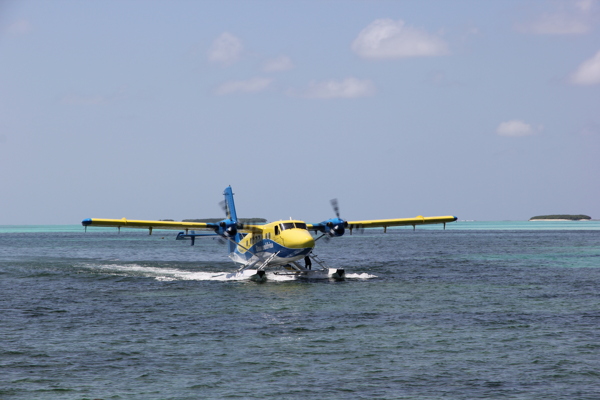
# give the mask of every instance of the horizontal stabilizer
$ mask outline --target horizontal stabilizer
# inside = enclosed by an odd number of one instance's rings
[[[215,233],[197,234],[196,233],[186,234],[183,232],[179,232],[176,238],[176,240],[180,240],[193,239],[197,237],[206,237],[210,236],[214,237],[219,235]]]

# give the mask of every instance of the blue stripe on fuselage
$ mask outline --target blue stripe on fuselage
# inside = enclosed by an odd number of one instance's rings
[[[257,258],[253,255],[259,256],[261,260],[266,260],[272,253],[279,253],[268,265],[283,265],[303,258],[310,253],[313,249],[312,247],[300,248],[288,248],[272,240],[264,239],[258,243],[249,248],[250,251],[241,252],[236,248],[234,253],[234,257],[242,260],[247,263],[255,260]]]

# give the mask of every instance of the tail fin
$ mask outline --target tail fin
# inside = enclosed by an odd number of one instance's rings
[[[224,198],[226,213],[226,218],[232,221],[237,227],[237,220],[238,222],[231,186],[228,186],[224,191]],[[234,243],[239,243],[241,239],[241,236],[239,232],[236,232],[235,236],[232,239],[236,242],[229,241],[228,245],[230,254],[234,252],[237,246],[237,245]]]
[[[237,222],[237,217],[231,186],[228,186],[224,191],[225,204],[226,208],[226,218],[231,220],[235,222]]]

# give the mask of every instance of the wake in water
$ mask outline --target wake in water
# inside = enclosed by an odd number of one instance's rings
[[[84,268],[105,274],[121,276],[154,278],[159,281],[193,280],[198,281],[250,281],[252,276],[258,272],[254,269],[250,269],[239,272],[217,272],[189,271],[172,268],[168,268],[148,267],[135,264],[127,265],[110,264],[104,265],[90,265],[88,264],[83,266]],[[282,282],[293,281],[299,279],[320,280],[325,280],[332,279],[332,275],[336,272],[336,269],[330,269],[327,273],[320,271],[312,271],[308,276],[299,278],[298,276],[291,274],[272,272],[266,272],[267,281]],[[377,276],[366,273],[346,273],[346,279],[367,279],[376,278]]]

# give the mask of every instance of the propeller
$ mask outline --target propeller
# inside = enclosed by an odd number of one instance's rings
[[[338,201],[337,198],[335,198],[330,200],[331,205],[335,213],[337,218],[340,218],[339,207]]]
[[[226,201],[223,200],[219,202],[219,205],[226,217],[227,218],[229,218],[230,215]]]
[[[235,225],[226,223],[224,220],[220,224],[221,227],[224,228],[224,233],[226,236],[233,237],[236,235],[238,229],[244,229],[244,224],[237,221]],[[226,219],[231,219],[231,214],[226,201],[223,200],[218,203],[225,215]]]
[[[339,203],[336,197],[335,199],[330,200],[331,205],[336,216],[337,217],[331,219],[326,222],[326,226],[329,228],[327,232],[330,237],[341,236],[345,233],[345,228],[349,225],[346,221],[340,218]]]
[[[223,231],[223,235],[227,237],[234,237],[237,233],[237,224],[228,224],[227,222],[223,221],[219,224]]]
[[[349,225],[348,222],[340,217],[340,212],[339,203],[336,197],[330,201],[331,205],[337,218],[326,221],[326,226],[329,228],[327,232],[329,237],[341,236],[345,233],[345,229],[349,229],[352,234],[353,229],[357,229],[359,233],[364,233],[364,227],[355,225]]]

